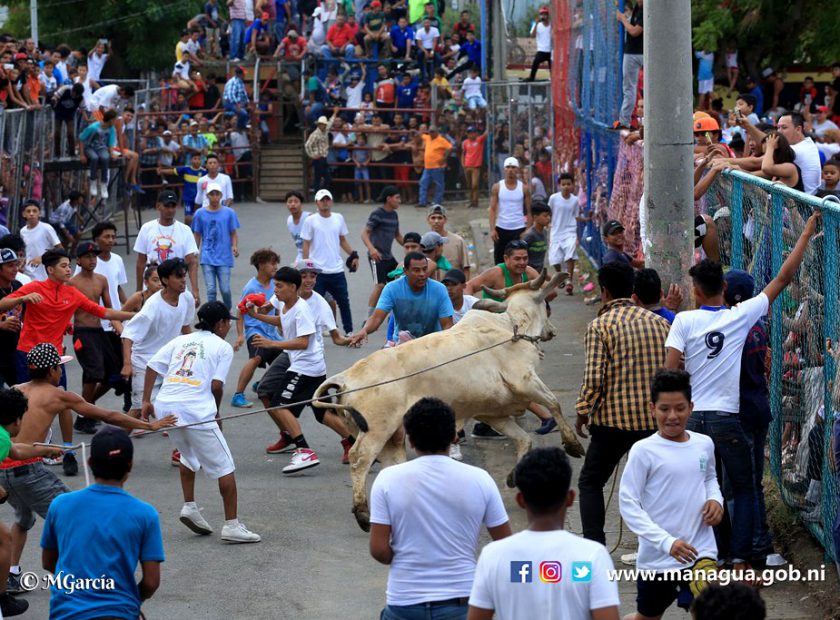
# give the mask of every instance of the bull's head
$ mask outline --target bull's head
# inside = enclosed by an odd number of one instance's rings
[[[557,335],[554,326],[550,323],[545,302],[547,296],[568,279],[569,274],[565,272],[556,273],[543,289],[543,285],[548,277],[545,268],[538,278],[530,282],[516,284],[505,289],[493,289],[486,286],[482,288],[487,294],[503,301],[497,301],[493,299],[482,299],[475,303],[473,308],[498,313],[507,313],[513,324],[517,326],[519,334],[540,338],[547,341]]]

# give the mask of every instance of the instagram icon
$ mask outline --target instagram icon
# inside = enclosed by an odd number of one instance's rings
[[[562,573],[562,563],[555,561],[540,562],[539,571],[540,580],[544,583],[557,583],[561,581]]]

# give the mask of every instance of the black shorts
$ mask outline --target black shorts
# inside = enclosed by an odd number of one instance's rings
[[[397,268],[399,264],[397,260],[393,258],[377,261],[375,261],[369,258],[370,266],[374,281],[375,284],[385,284],[389,282],[388,275],[390,272]]]
[[[291,403],[295,403],[311,399],[317,389],[326,379],[326,375],[314,377],[287,370],[284,377],[283,387],[272,399],[272,406],[285,408],[289,409],[294,416],[298,418],[307,404],[297,404],[293,406],[286,406]]]
[[[261,399],[267,399],[270,404],[274,405],[279,396],[281,389],[285,384],[283,383],[286,372],[290,366],[291,362],[287,352],[279,349],[279,354],[270,364],[268,369],[263,375],[259,382],[257,393]]]
[[[637,578],[637,610],[639,614],[650,617],[661,616],[676,599],[679,607],[688,610],[693,602],[693,596],[690,590],[688,581],[676,579],[664,580],[664,574],[661,581]]]
[[[263,368],[271,365],[272,363],[283,351],[279,349],[265,348],[256,347],[252,343],[254,336],[250,336],[247,341],[247,346],[249,358],[253,358],[259,356],[261,361],[257,368]]]
[[[108,381],[113,373],[119,373],[121,369],[121,362],[117,355],[109,335],[100,327],[74,327],[74,333],[73,344],[76,356],[83,370],[82,382],[86,384],[104,382]]]

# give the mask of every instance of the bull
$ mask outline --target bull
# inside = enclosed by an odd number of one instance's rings
[[[360,527],[369,532],[369,512],[366,483],[370,467],[377,458],[385,466],[406,461],[402,418],[405,411],[423,396],[435,396],[450,404],[460,423],[471,417],[483,422],[514,441],[518,460],[532,447],[531,437],[510,417],[522,415],[532,401],[547,407],[556,421],[567,453],[578,458],[585,453],[572,428],[563,416],[559,401],[536,373],[542,354],[536,343],[554,338],[556,332],[547,315],[546,297],[569,276],[565,273],[555,274],[548,285],[541,289],[547,277],[544,270],[538,279],[499,290],[485,288],[485,292],[503,301],[488,299],[478,301],[470,312],[451,329],[427,335],[394,348],[380,350],[355,363],[352,367],[327,379],[316,391],[313,407],[337,409],[362,433],[349,453],[353,491],[353,512]],[[487,348],[469,358],[463,355]],[[512,470],[506,482],[513,487]],[[442,365],[424,371],[437,362]]]

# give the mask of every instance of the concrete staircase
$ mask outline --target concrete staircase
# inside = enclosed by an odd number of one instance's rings
[[[288,136],[278,142],[263,146],[260,151],[259,180],[259,196],[262,200],[271,201],[277,201],[282,200],[287,191],[297,190],[306,195],[306,188],[304,176],[304,160],[303,139],[299,136]]]

